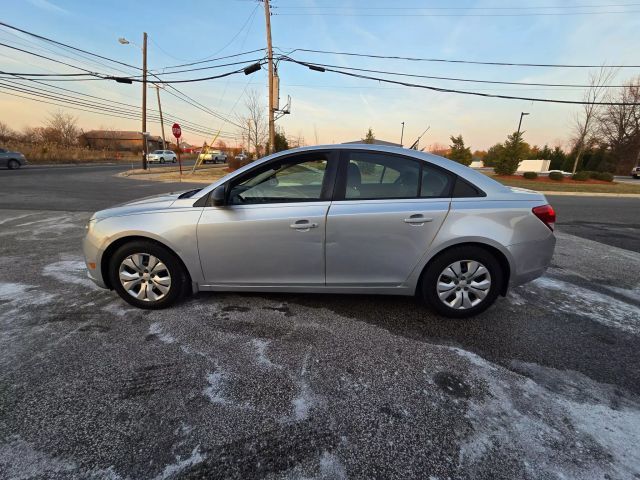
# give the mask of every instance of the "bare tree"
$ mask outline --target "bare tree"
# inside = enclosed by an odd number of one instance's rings
[[[620,90],[607,96],[608,101],[623,104],[609,105],[602,109],[598,118],[598,130],[603,140],[609,147],[614,156],[620,164],[619,169],[624,171],[628,167],[635,166],[640,155],[640,76],[628,83]]]
[[[602,98],[605,94],[608,85],[617,72],[616,70],[602,66],[599,70],[590,74],[589,79],[589,88],[585,93],[583,98],[586,103],[582,106],[582,110],[576,114],[574,121],[574,131],[573,142],[576,152],[576,156],[573,167],[572,172],[575,173],[583,152],[588,144],[592,142],[599,110],[599,105],[596,105]]]
[[[0,121],[0,141],[6,141],[11,139],[15,137],[16,133],[5,123]]]
[[[246,111],[245,115],[240,115],[237,117],[238,123],[242,126],[240,130],[243,137],[247,136],[249,151],[252,146],[257,158],[260,154],[260,147],[266,143],[268,136],[268,123],[266,113],[266,108],[262,103],[257,92],[253,90],[248,93],[245,103]]]
[[[77,123],[77,118],[70,114],[59,111],[51,113],[46,123],[46,136],[45,140],[55,143],[68,146],[76,144],[80,132]]]

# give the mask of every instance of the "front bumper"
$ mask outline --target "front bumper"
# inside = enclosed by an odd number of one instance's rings
[[[95,225],[88,228],[82,244],[85,261],[87,268],[87,276],[97,285],[102,288],[108,288],[104,282],[101,265],[103,252],[97,238],[94,233]]]
[[[552,259],[556,242],[556,237],[551,233],[546,239],[512,245],[507,247],[513,260],[511,276],[509,286],[513,287],[527,283],[543,275],[550,264]]]

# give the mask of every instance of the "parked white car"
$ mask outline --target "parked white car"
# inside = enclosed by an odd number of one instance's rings
[[[200,160],[204,163],[225,163],[227,160],[227,155],[220,150],[209,150],[209,151],[201,153],[198,158]]]
[[[163,164],[167,162],[171,162],[173,163],[177,162],[177,157],[174,151],[168,150],[157,150],[153,152],[148,154],[147,159],[147,163],[158,163]]]

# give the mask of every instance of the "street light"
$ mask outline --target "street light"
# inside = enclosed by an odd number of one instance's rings
[[[143,31],[143,46],[141,47],[143,58],[142,73],[143,71],[142,86],[142,133],[146,131],[147,89],[147,33]],[[147,156],[148,150],[146,138],[143,133],[143,153],[142,166],[145,171],[147,168]],[[128,45],[133,43],[123,37],[118,38],[118,42],[123,45]]]
[[[518,128],[517,132],[520,133],[523,116],[529,115],[529,113],[527,112],[521,112]]]
[[[401,122],[402,128],[401,133],[401,137],[400,142],[401,148],[403,145],[403,137],[405,122]]]

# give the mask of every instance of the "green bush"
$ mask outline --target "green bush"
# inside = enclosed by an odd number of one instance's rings
[[[538,178],[538,174],[535,172],[524,172],[523,175],[524,178],[527,179],[533,180]]]
[[[549,174],[549,178],[550,180],[559,181],[563,181],[564,179],[564,175],[560,172],[552,172],[550,173]]]
[[[592,174],[592,178],[603,181],[611,182],[615,179],[614,178],[613,174],[609,172],[595,172]]]
[[[585,181],[590,179],[590,172],[584,171],[580,171],[573,174],[572,179],[578,181]]]

